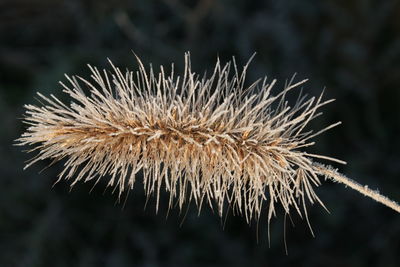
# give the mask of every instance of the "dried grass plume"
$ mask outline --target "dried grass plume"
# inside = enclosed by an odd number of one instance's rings
[[[276,81],[268,82],[266,78],[258,80],[249,86],[244,86],[248,64],[240,71],[234,60],[224,65],[218,60],[211,75],[200,76],[192,71],[189,54],[185,54],[184,74],[176,77],[173,67],[167,75],[162,66],[157,74],[151,66],[148,71],[138,58],[139,70],[124,73],[110,62],[113,71],[102,70],[89,66],[92,73],[90,80],[75,76],[66,76],[69,84],[60,83],[73,101],[67,105],[52,95],[47,97],[37,93],[44,102],[43,106],[26,105],[26,115],[24,122],[30,126],[17,141],[19,145],[34,145],[38,155],[28,163],[26,168],[40,160],[49,159],[56,161],[65,159],[65,167],[58,177],[71,180],[71,186],[81,181],[109,179],[108,185],[118,188],[120,194],[134,185],[138,172],[142,171],[144,188],[147,195],[156,195],[158,205],[160,191],[165,190],[170,194],[169,205],[178,202],[180,209],[187,201],[194,201],[200,210],[204,202],[216,207],[221,216],[227,205],[244,216],[247,221],[260,216],[263,206],[267,207],[268,221],[275,215],[277,205],[282,206],[287,215],[293,210],[307,219],[307,202],[323,204],[314,191],[321,183],[321,176],[346,185],[400,212],[399,204],[366,187],[362,186],[328,166],[317,163],[316,159],[344,162],[327,156],[307,153],[304,149],[314,144],[312,138],[341,123],[335,123],[316,132],[305,130],[309,122],[321,114],[318,109],[334,100],[322,100],[322,96],[309,98],[301,95],[293,106],[289,106],[284,96],[290,91],[302,85],[305,80],[296,83],[290,82],[276,96],[270,93]],[[85,95],[86,88],[90,88],[90,95]]]

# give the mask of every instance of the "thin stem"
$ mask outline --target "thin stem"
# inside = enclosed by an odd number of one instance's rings
[[[364,195],[373,199],[378,202],[383,204],[386,206],[391,208],[399,213],[400,213],[400,205],[396,202],[382,195],[376,190],[369,189],[367,185],[364,186],[353,180],[339,173],[335,170],[329,166],[320,165],[315,163],[314,165],[322,175],[332,180],[343,184],[359,192]]]

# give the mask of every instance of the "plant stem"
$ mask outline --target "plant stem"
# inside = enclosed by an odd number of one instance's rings
[[[382,195],[376,190],[372,190],[366,185],[364,186],[340,173],[335,170],[329,166],[326,166],[318,164],[313,164],[317,168],[321,175],[324,175],[325,177],[337,182],[341,183],[359,192],[364,195],[373,199],[378,202],[383,204],[386,206],[391,208],[399,213],[400,213],[400,205],[396,202]]]

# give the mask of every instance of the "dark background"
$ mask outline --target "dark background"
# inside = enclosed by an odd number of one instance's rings
[[[21,122],[24,103],[39,103],[34,99],[36,91],[63,97],[57,81],[64,80],[63,73],[87,75],[87,62],[105,68],[108,56],[115,64],[132,69],[137,67],[131,49],[147,63],[183,66],[183,52],[191,51],[194,70],[201,72],[211,69],[218,54],[224,61],[235,55],[239,64],[244,64],[254,52],[258,54],[251,65],[249,80],[265,75],[279,80],[278,88],[297,71],[297,79],[310,78],[304,91],[311,95],[318,95],[326,86],[326,98],[337,98],[336,102],[324,108],[324,116],[313,123],[311,127],[320,128],[341,119],[343,125],[318,137],[313,152],[340,158],[348,162],[340,171],[360,182],[379,189],[391,198],[400,201],[400,120],[400,5],[398,1],[313,1],[309,0],[295,1],[181,1],[172,0],[156,1],[0,0],[0,222],[0,266],[158,266],[400,266],[400,215],[344,186],[327,181],[316,191],[332,213],[327,213],[319,206],[309,206],[309,214],[316,237],[312,237],[306,223],[293,213],[294,228],[288,220],[285,231],[282,212],[271,222],[271,246],[268,245],[266,217],[248,227],[243,218],[229,214],[224,228],[220,218],[207,207],[198,218],[195,207],[191,206],[186,216],[174,208],[167,217],[167,205],[162,202],[159,213],[155,214],[154,201],[150,200],[144,211],[145,198],[139,178],[125,205],[116,202],[117,196],[100,184],[89,194],[92,184],[79,184],[70,192],[68,182],[61,182],[51,188],[63,164],[57,164],[39,173],[49,162],[41,162],[23,172],[24,161],[33,156],[22,152],[23,148],[12,145],[26,127]],[[284,236],[285,232],[289,255],[285,255]]]

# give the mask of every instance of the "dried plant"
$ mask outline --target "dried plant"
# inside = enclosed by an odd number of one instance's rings
[[[107,185],[117,187],[120,193],[134,186],[136,174],[142,170],[144,188],[147,195],[155,194],[158,208],[160,191],[165,189],[170,194],[169,205],[177,201],[181,209],[185,202],[194,201],[200,210],[204,201],[217,207],[221,216],[227,204],[244,216],[248,222],[253,218],[259,218],[263,205],[268,204],[268,223],[275,214],[277,204],[281,205],[287,215],[293,208],[298,214],[307,218],[306,202],[323,204],[314,191],[314,187],[320,185],[320,176],[342,183],[400,212],[399,205],[367,187],[362,186],[339,173],[331,167],[316,163],[314,159],[328,160],[345,164],[341,160],[321,155],[306,153],[304,149],[314,144],[312,138],[341,123],[335,123],[317,132],[304,131],[309,122],[321,114],[318,109],[334,100],[322,101],[322,96],[309,98],[300,95],[293,107],[289,106],[284,96],[291,90],[303,84],[306,80],[296,83],[290,82],[275,97],[270,93],[276,81],[268,83],[265,77],[245,88],[247,65],[239,72],[235,62],[222,65],[218,60],[212,74],[201,77],[191,70],[190,56],[186,53],[184,75],[175,77],[173,66],[168,76],[162,67],[157,75],[151,67],[148,72],[138,58],[139,70],[135,72],[128,71],[124,74],[110,62],[113,72],[102,71],[90,66],[93,82],[79,77],[67,77],[70,85],[61,84],[74,101],[68,106],[52,95],[49,99],[38,92],[39,97],[47,103],[42,106],[26,105],[25,123],[31,126],[17,141],[19,145],[35,145],[39,153],[26,167],[40,160],[51,159],[55,162],[65,158],[65,167],[58,179],[72,180],[71,186],[82,180],[88,181],[96,178],[96,184],[103,176],[111,177]],[[85,95],[81,83],[90,89],[90,96]]]

